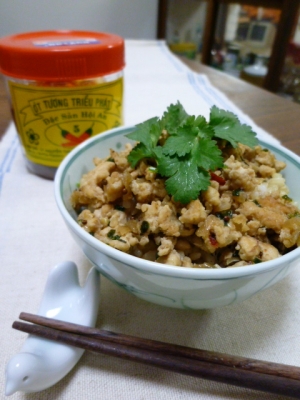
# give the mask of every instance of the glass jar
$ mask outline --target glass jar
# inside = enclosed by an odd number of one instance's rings
[[[123,124],[123,82],[124,54],[124,41],[120,36],[99,32],[73,31],[47,31],[18,34],[0,39],[0,68],[5,80],[10,100],[13,118],[21,143],[28,169],[35,174],[51,179],[54,177],[57,167],[70,150],[90,137]]]

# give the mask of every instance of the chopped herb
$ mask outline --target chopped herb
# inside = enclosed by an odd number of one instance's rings
[[[259,207],[261,207],[260,202],[259,204],[258,199],[257,201],[256,199],[252,201]]]
[[[125,243],[127,242],[122,239],[121,238],[119,235],[116,235],[116,231],[113,229],[112,229],[108,232],[107,237],[110,238],[112,240],[117,240],[121,242]]]
[[[78,224],[81,226],[83,226],[87,224],[87,221],[83,219],[78,219]]]
[[[77,208],[76,209],[77,215],[82,214],[80,213],[87,209],[87,207],[85,206],[81,206]]]
[[[110,162],[115,162],[115,160],[111,157],[110,157],[106,160]]]
[[[202,190],[206,190],[210,186],[211,172],[224,167],[224,160],[218,142],[226,143],[235,148],[240,143],[253,147],[259,143],[250,126],[241,124],[236,116],[230,112],[219,109],[215,106],[211,107],[209,122],[202,116],[191,116],[187,114],[180,102],[175,105],[170,105],[161,118],[155,117],[137,125],[135,130],[126,136],[138,142],[127,157],[130,164],[133,168],[143,159],[147,159],[156,164],[157,171],[161,176],[166,178],[166,189],[169,195],[173,196],[175,201],[185,204],[197,198]],[[163,130],[167,132],[166,138],[161,145],[160,139]]]
[[[141,225],[141,234],[144,234],[148,231],[149,227],[149,222],[147,221],[143,221]]]
[[[282,198],[283,199],[289,202],[293,201],[292,200],[288,195],[283,195]]]
[[[148,170],[153,173],[157,173],[157,168],[152,166],[151,166],[147,168],[149,169]]]
[[[244,190],[240,189],[235,189],[237,190],[233,190],[232,195],[237,197],[241,195],[239,194]]]
[[[113,230],[111,230],[107,233],[107,237],[113,239],[115,238],[115,233],[116,231],[112,229]]]
[[[300,213],[297,211],[292,214],[289,214],[288,217],[289,219],[292,218],[296,217],[300,217]]]
[[[76,188],[79,189],[80,187],[80,182],[76,183]]]
[[[240,157],[240,158],[243,163],[247,165],[249,165],[245,160],[241,154]]]
[[[115,205],[114,209],[119,211],[123,211],[124,212],[125,211],[125,207],[121,205]]]
[[[262,261],[262,260],[256,257],[256,259],[255,257],[253,261],[255,264],[263,262]]]
[[[264,152],[268,152],[269,150],[266,148],[263,149]]]
[[[232,255],[233,258],[235,258],[239,257],[239,251],[237,250],[235,250]]]
[[[228,223],[233,216],[233,214],[232,210],[226,210],[216,213],[216,215],[218,218],[223,220],[225,225],[228,225]]]

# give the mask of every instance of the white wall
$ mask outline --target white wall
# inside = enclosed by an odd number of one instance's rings
[[[20,32],[24,32],[40,30],[65,29],[93,30],[102,31],[118,34],[128,39],[156,39],[158,0],[0,0],[0,37]]]

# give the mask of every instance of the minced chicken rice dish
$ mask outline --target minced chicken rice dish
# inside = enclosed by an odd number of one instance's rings
[[[251,147],[240,143],[235,147],[226,145],[222,147],[217,140],[225,164],[210,174],[210,182],[206,190],[201,190],[198,196],[184,205],[167,192],[165,178],[158,173],[152,162],[145,158],[140,160],[134,168],[127,159],[134,145],[128,144],[120,153],[112,149],[106,159],[94,158],[95,168],[83,176],[71,199],[72,204],[78,215],[78,222],[82,228],[107,245],[137,257],[156,262],[180,267],[203,268],[220,268],[244,266],[274,259],[290,251],[300,245],[300,210],[289,196],[289,192],[281,172],[285,167],[285,163],[276,159],[272,152],[258,145]],[[168,134],[164,131],[159,139]]]

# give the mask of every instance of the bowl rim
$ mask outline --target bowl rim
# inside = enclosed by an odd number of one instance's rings
[[[277,269],[278,267],[289,264],[300,257],[300,247],[276,259],[246,266],[227,268],[207,269],[172,266],[142,259],[116,249],[100,241],[82,229],[70,214],[64,204],[62,197],[61,185],[68,169],[77,157],[81,153],[104,139],[108,136],[116,136],[122,133],[128,133],[135,129],[135,125],[129,125],[112,129],[95,136],[87,140],[73,149],[64,159],[58,168],[54,180],[54,195],[58,208],[68,227],[85,242],[96,250],[113,259],[145,273],[156,274],[163,276],[173,277],[197,280],[223,280],[262,274],[268,271]],[[280,144],[270,143],[262,140],[258,137],[260,145],[264,146],[271,150],[275,150],[281,153],[300,169],[300,157],[287,148]],[[128,142],[132,141],[128,139]]]

